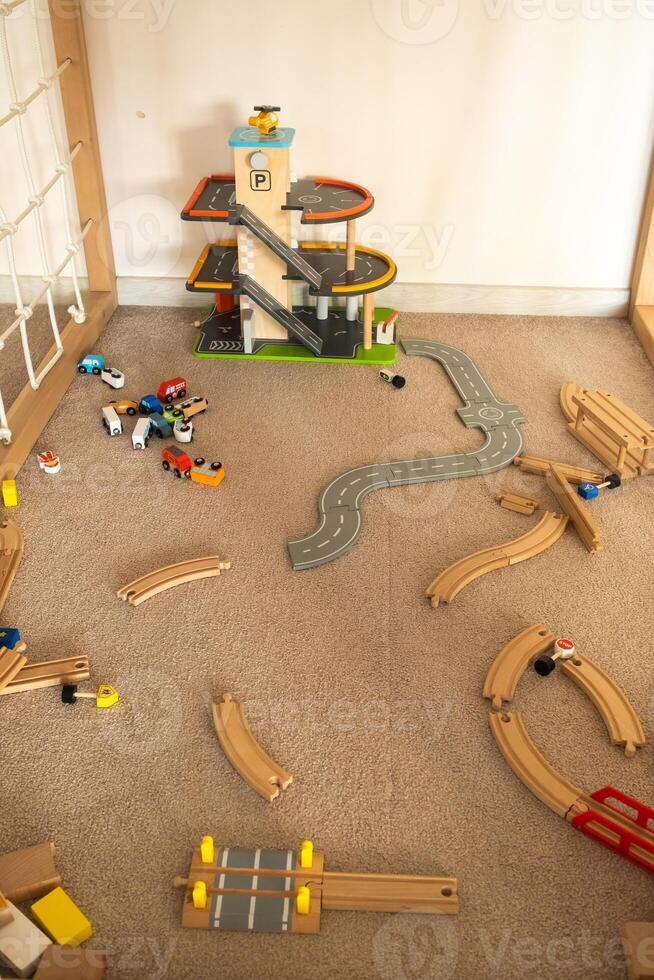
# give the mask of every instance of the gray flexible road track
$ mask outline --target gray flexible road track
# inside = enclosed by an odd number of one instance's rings
[[[472,360],[463,352],[438,342],[426,340],[401,341],[406,355],[431,357],[442,365],[466,404],[457,411],[466,428],[480,428],[488,435],[485,445],[476,452],[387,463],[375,463],[348,471],[335,479],[322,492],[319,503],[321,522],[319,529],[305,538],[287,543],[293,570],[305,570],[325,564],[345,554],[355,545],[362,527],[361,502],[371,492],[386,488],[489,474],[509,466],[523,448],[523,437],[520,427],[527,419],[517,405],[499,402]]]

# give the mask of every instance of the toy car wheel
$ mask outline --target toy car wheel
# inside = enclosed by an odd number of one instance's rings
[[[79,371],[77,372],[83,375],[85,375],[87,373],[87,369],[83,366],[79,365],[77,370]]]
[[[103,418],[102,421],[104,428],[108,430],[109,428],[108,424],[105,418]]]
[[[100,375],[102,369],[95,367],[92,369],[92,373],[97,376]]]
[[[165,471],[169,471],[171,467],[169,462],[164,460],[162,463],[162,465]]]
[[[175,477],[179,479],[181,479],[181,473],[179,469],[175,469],[174,472]]]
[[[185,417],[182,411],[178,409],[177,409],[172,412],[172,417],[177,419]]]
[[[147,448],[149,441],[149,437],[146,437],[143,444],[143,448]]]
[[[199,457],[195,459],[194,464],[197,466],[201,466],[205,465],[205,459],[201,457]]]
[[[136,415],[138,411],[133,407],[131,407],[126,409],[126,411],[127,415],[132,417]]]
[[[190,480],[191,478],[191,469],[189,469],[184,472],[184,476],[185,478]]]
[[[178,392],[178,397],[182,399],[185,398],[186,394],[187,394],[186,389],[181,389],[179,393]]]
[[[222,463],[220,462],[215,462],[211,464],[211,469],[215,471],[219,471],[222,467]]]

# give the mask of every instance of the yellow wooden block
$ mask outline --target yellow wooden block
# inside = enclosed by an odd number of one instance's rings
[[[36,920],[58,945],[70,947],[76,947],[90,938],[93,934],[92,926],[89,921],[61,887],[57,887],[31,906],[32,914]]]
[[[18,500],[17,489],[15,480],[2,480],[2,492],[4,507],[9,508],[16,507],[18,504]]]

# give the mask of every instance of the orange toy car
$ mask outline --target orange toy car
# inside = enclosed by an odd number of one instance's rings
[[[218,486],[224,478],[225,474],[224,468],[221,462],[216,462],[209,464],[202,458],[196,458],[190,472],[190,477],[193,482],[210,486]]]
[[[136,402],[128,400],[122,400],[118,401],[112,401],[108,404],[115,410],[118,415],[126,414],[130,416],[134,416],[138,414],[139,410],[139,406]]]

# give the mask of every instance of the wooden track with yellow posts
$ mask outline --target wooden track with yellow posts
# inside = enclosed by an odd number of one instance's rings
[[[478,578],[497,569],[508,567],[537,556],[555,544],[564,534],[569,518],[547,511],[536,526],[520,537],[504,544],[482,550],[458,561],[443,572],[431,583],[426,592],[435,608],[442,603],[451,603],[462,589]]]
[[[194,850],[188,877],[176,877],[172,886],[185,890],[181,926],[198,929],[235,929],[242,931],[312,934],[320,932],[322,910],[453,915],[458,914],[457,878],[441,876],[329,872],[325,870],[324,854],[314,851],[312,841],[305,841],[297,851],[281,851],[262,848],[215,847],[212,837],[204,837],[200,848]]]
[[[293,779],[292,775],[279,766],[268,756],[255,739],[246,720],[242,705],[232,699],[231,694],[224,694],[222,702],[213,704],[213,715],[216,732],[222,748],[229,762],[254,791],[269,802],[277,798],[281,789],[287,789]]]
[[[137,606],[156,595],[177,586],[190,582],[212,577],[218,577],[223,570],[231,569],[231,563],[223,561],[218,556],[210,556],[185,561],[157,570],[135,580],[117,591],[117,596],[132,605]]]
[[[0,525],[0,612],[4,606],[16,573],[23,557],[24,545],[22,533],[16,524],[11,519],[5,519]]]

